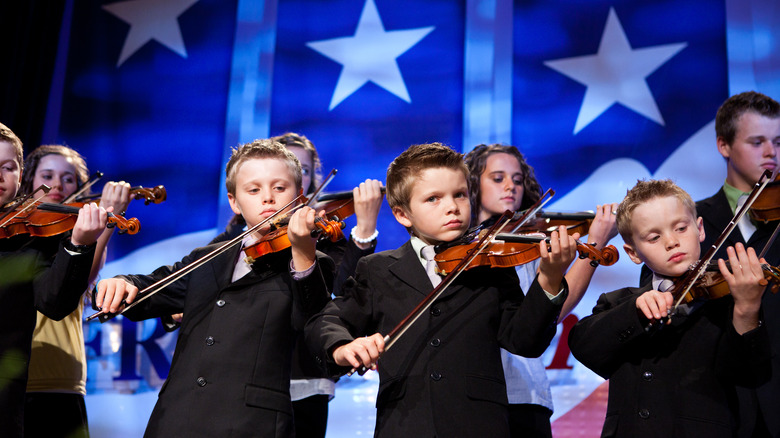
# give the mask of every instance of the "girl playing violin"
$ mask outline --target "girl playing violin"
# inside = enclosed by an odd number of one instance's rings
[[[91,203],[82,207],[71,232],[49,237],[33,237],[28,234],[17,234],[0,240],[0,326],[0,389],[0,432],[5,437],[24,437],[24,399],[31,345],[36,319],[36,310],[55,320],[62,319],[79,306],[80,299],[87,287],[97,240],[105,229],[108,220],[106,209]],[[5,205],[15,197],[22,182],[22,143],[10,129],[0,123],[0,204]],[[4,226],[19,216],[19,211],[7,209],[0,214],[0,223]],[[53,412],[48,412],[47,422],[57,421]],[[28,431],[27,436],[35,436]]]
[[[54,321],[39,312],[33,338],[25,407],[25,430],[30,436],[69,437],[89,437],[85,402],[87,369],[82,322],[84,300],[82,300],[76,310],[60,321]],[[27,156],[20,192],[27,195],[43,183],[52,188],[40,201],[54,203],[61,203],[88,181],[88,169],[84,159],[76,150],[60,145],[42,145]],[[124,212],[130,201],[130,185],[124,182],[107,182],[104,187],[99,205],[109,211]],[[96,245],[89,281],[92,285],[105,261],[107,245],[113,233],[112,227],[101,234]]]
[[[481,223],[507,210],[516,211],[526,209],[538,201],[542,194],[541,187],[535,177],[533,168],[526,162],[523,155],[515,146],[482,144],[476,147],[464,157],[470,172],[472,215],[472,223]],[[550,422],[553,406],[550,385],[541,359],[516,356],[502,349],[502,358],[510,406],[510,424],[512,437],[552,437]],[[564,303],[559,320],[563,319],[581,300],[596,268],[587,259],[577,259],[565,276],[569,286],[569,294]],[[598,205],[595,217],[588,231],[588,240],[600,251],[617,233],[614,214],[617,204]],[[522,289],[527,291],[539,270],[539,260],[516,267]]]

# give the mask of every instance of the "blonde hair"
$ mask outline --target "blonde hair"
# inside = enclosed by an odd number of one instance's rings
[[[296,190],[300,191],[302,182],[302,176],[300,164],[296,156],[284,146],[280,143],[271,139],[260,139],[247,143],[233,150],[226,167],[226,186],[228,193],[235,196],[236,190],[236,176],[237,170],[242,163],[250,159],[279,159],[286,163],[295,182]]]
[[[655,198],[672,197],[677,198],[695,219],[697,215],[695,204],[690,195],[671,180],[666,179],[664,180],[638,180],[636,185],[632,188],[628,190],[626,196],[617,208],[616,219],[618,231],[625,242],[629,244],[633,244],[633,238],[631,229],[632,215],[633,211],[639,206]]]

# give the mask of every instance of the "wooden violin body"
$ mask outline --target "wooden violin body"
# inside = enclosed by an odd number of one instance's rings
[[[780,173],[772,182],[768,183],[764,189],[754,202],[750,210],[750,214],[753,220],[767,222],[780,220]]]
[[[484,250],[479,252],[474,259],[465,269],[470,269],[477,266],[506,267],[513,267],[528,263],[540,257],[539,241],[544,240],[542,236],[534,236],[510,234],[499,234],[487,246]],[[475,243],[453,246],[443,250],[435,256],[439,271],[446,275],[475,249]],[[617,262],[619,254],[616,248],[610,244],[599,251],[592,246],[577,242],[577,248],[580,258],[588,258],[594,263],[608,266]]]
[[[21,234],[26,234],[39,237],[48,237],[72,230],[76,223],[79,210],[85,204],[81,203],[62,204],[44,203],[27,203],[17,206],[0,224],[0,238],[6,238]],[[131,234],[136,234],[140,229],[140,222],[135,218],[127,219],[117,214],[109,213],[108,222],[122,231]]]

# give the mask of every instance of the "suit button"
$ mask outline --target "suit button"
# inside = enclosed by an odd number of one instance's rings
[[[650,371],[645,371],[642,376],[642,378],[646,381],[651,381],[653,378],[653,373]]]
[[[441,310],[437,307],[433,307],[430,311],[431,315],[436,317],[441,315]]]
[[[212,336],[208,336],[206,339],[206,345],[210,346],[214,345],[215,341],[213,337]]]
[[[649,418],[650,414],[649,410],[647,409],[642,409],[640,410],[639,410],[638,414],[640,418],[645,419]]]
[[[430,374],[430,378],[434,380],[434,381],[438,381],[441,380],[442,376],[439,372],[438,372],[435,371]]]
[[[225,300],[219,299],[216,303],[218,307],[222,307],[226,304]]]
[[[435,338],[431,340],[430,343],[431,346],[436,347],[440,346],[441,342],[441,340],[437,338]]]
[[[201,387],[207,386],[206,385],[207,383],[205,378],[203,377],[198,377],[196,380],[197,384]]]

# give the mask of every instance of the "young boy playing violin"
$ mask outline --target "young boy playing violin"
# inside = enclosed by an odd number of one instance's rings
[[[24,400],[32,338],[36,322],[36,310],[55,320],[60,320],[76,309],[82,295],[87,288],[96,242],[106,227],[107,211],[92,204],[81,208],[71,233],[63,233],[48,237],[32,237],[27,233],[10,235],[8,224],[14,221],[15,211],[0,210],[0,222],[8,237],[0,239],[0,326],[0,407],[0,435],[7,437],[24,437]],[[6,206],[16,195],[22,180],[23,150],[21,140],[9,129],[0,123],[0,205]]]
[[[645,263],[653,272],[653,283],[639,288],[627,287],[600,296],[592,314],[578,322],[569,334],[569,345],[574,356],[594,372],[610,380],[608,404],[602,437],[733,437],[736,431],[736,384],[754,386],[769,377],[769,346],[766,328],[761,321],[761,303],[764,275],[755,251],[740,244],[727,250],[731,271],[722,259],[718,260],[719,269],[732,294],[713,300],[697,300],[679,306],[671,313],[675,300],[667,288],[683,277],[700,256],[700,242],[706,236],[690,195],[668,180],[638,182],[627,194],[617,210],[618,229],[625,242],[624,248],[631,260],[638,264]]]
[[[184,312],[169,376],[162,388],[146,430],[146,436],[230,436],[241,437],[294,435],[290,388],[291,357],[296,332],[302,329],[307,318],[320,310],[330,297],[327,287],[333,276],[333,263],[328,257],[316,253],[311,231],[315,229],[315,212],[304,206],[290,217],[287,234],[292,247],[265,255],[249,265],[240,246],[235,246],[124,313],[129,319],[138,320]],[[301,191],[301,169],[297,158],[280,144],[269,140],[257,140],[234,151],[226,167],[226,184],[231,208],[253,228],[294,200]],[[222,244],[196,249],[176,265],[159,268],[149,275],[128,275],[100,281],[95,303],[114,314],[120,310],[122,300],[132,304],[138,291],[192,263]],[[270,224],[243,239],[243,247],[247,247],[268,233]]]
[[[461,437],[508,436],[507,397],[499,351],[502,347],[519,354],[538,357],[549,344],[555,332],[556,319],[567,294],[564,272],[575,256],[575,241],[565,233],[553,232],[551,250],[540,244],[541,272],[524,296],[513,268],[475,267],[462,273],[385,353],[385,336],[428,295],[441,280],[439,275],[424,268],[433,258],[433,245],[457,240],[468,228],[470,217],[468,171],[461,155],[444,145],[434,143],[410,147],[391,163],[387,172],[387,198],[396,220],[410,231],[411,239],[400,248],[367,256],[360,260],[354,279],[347,282],[344,295],[336,298],[318,315],[308,322],[305,333],[310,348],[335,376],[353,369],[378,369],[380,378],[375,436],[456,436]]]

